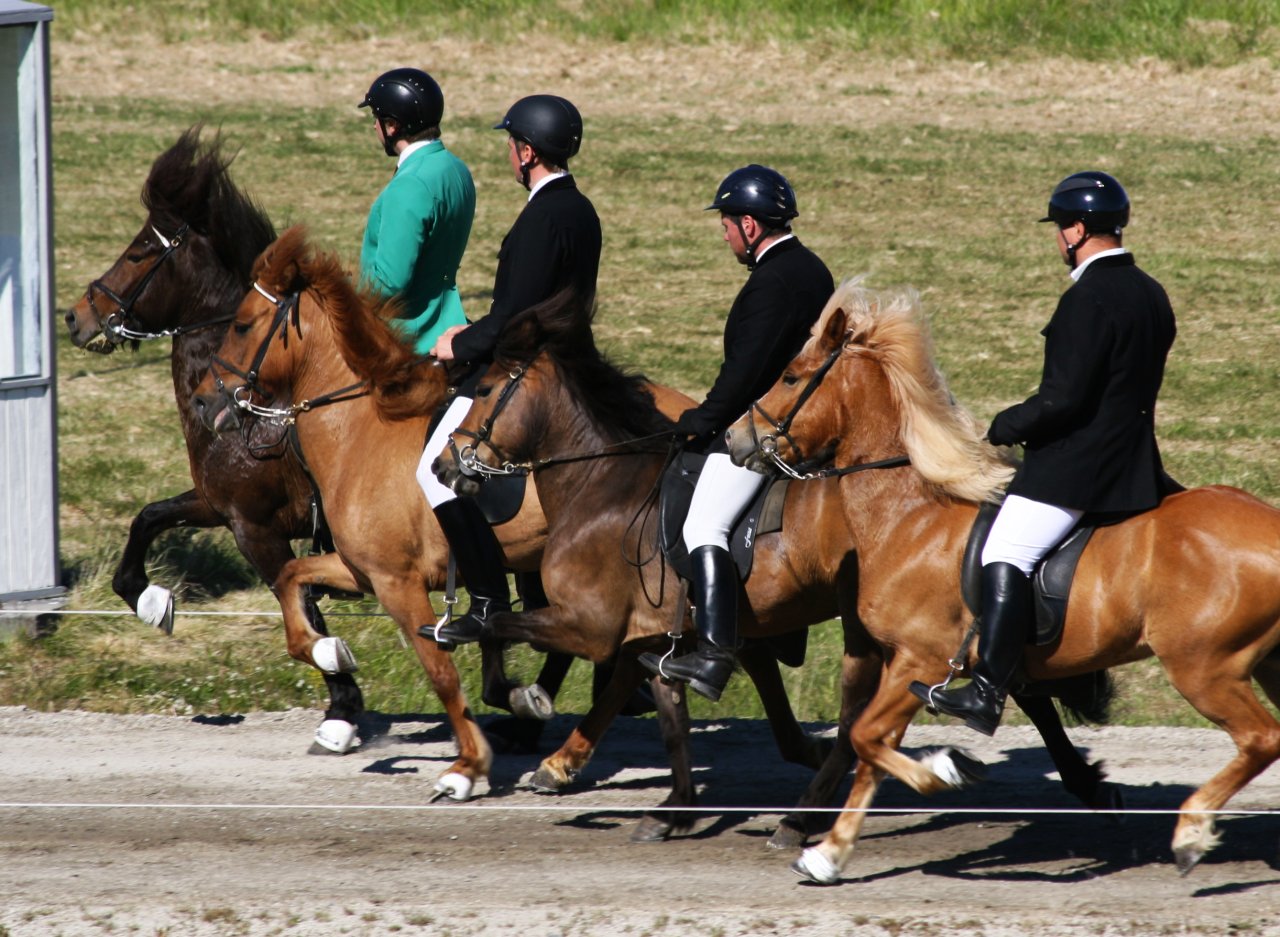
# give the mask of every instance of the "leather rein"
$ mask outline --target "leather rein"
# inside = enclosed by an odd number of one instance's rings
[[[522,379],[529,370],[530,364],[516,367],[508,373],[509,380],[504,386],[492,411],[476,432],[459,427],[454,430],[449,439],[450,450],[463,475],[485,477],[527,475],[547,467],[608,457],[639,454],[648,450],[623,449],[641,443],[661,439],[670,441],[672,434],[668,431],[608,444],[586,452],[518,462],[508,457],[492,440],[492,430],[497,418],[506,407]],[[499,461],[496,466],[481,460],[478,450],[481,444],[487,445]],[[474,440],[474,444],[468,444],[458,448],[453,435],[460,435]]]

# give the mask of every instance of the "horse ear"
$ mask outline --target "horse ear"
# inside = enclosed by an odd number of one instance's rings
[[[836,307],[828,318],[822,332],[820,340],[823,348],[829,350],[833,349],[838,345],[844,343],[848,329],[847,324],[847,314],[843,307]]]

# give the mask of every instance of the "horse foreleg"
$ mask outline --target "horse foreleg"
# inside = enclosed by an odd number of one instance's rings
[[[609,683],[595,699],[589,711],[557,751],[543,760],[529,782],[534,788],[546,792],[558,792],[568,786],[577,776],[589,760],[605,731],[617,716],[642,680],[644,674],[632,658],[624,662],[622,654]]]
[[[864,761],[858,764],[849,796],[836,822],[823,840],[818,845],[804,850],[791,866],[794,872],[818,884],[829,885],[837,882],[844,867],[852,856],[874,796],[885,773]]]
[[[414,651],[445,711],[459,747],[458,758],[435,783],[436,794],[460,801],[469,799],[476,780],[488,777],[492,763],[492,750],[484,734],[469,711],[452,654],[441,650],[436,642],[419,636],[419,626],[435,621],[429,595],[418,577],[373,577],[374,591],[387,613],[395,620]]]
[[[172,596],[169,590],[150,583],[145,567],[146,556],[150,546],[161,533],[178,527],[207,528],[222,526],[225,522],[194,489],[164,500],[147,504],[132,521],[127,541],[112,581],[113,589],[143,621],[168,633],[172,632]],[[145,593],[146,598],[140,611],[139,604]]]
[[[1067,791],[1092,809],[1119,809],[1121,802],[1119,791],[1114,785],[1105,783],[1106,774],[1102,767],[1088,762],[1071,742],[1065,731],[1057,708],[1049,697],[1013,694],[1018,706],[1032,722],[1038,731]]]
[[[649,681],[657,711],[662,738],[672,769],[672,791],[660,806],[692,807],[697,805],[697,795],[693,780],[690,746],[690,721],[685,690],[681,684],[666,684],[657,676]],[[631,842],[644,843],[663,841],[674,833],[686,832],[693,827],[694,815],[688,810],[648,812],[632,833]],[[628,666],[635,666],[635,658],[628,656]]]
[[[835,742],[825,761],[791,813],[784,817],[768,843],[771,848],[788,849],[801,847],[809,835],[828,825],[826,814],[806,813],[805,808],[826,806],[834,801],[837,788],[847,776],[855,758],[850,736],[853,723],[864,710],[878,687],[883,666],[880,654],[870,648],[861,648],[855,653],[845,652],[842,662],[841,687],[841,708]]]

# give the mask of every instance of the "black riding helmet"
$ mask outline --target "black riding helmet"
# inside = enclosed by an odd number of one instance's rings
[[[513,104],[500,122],[494,125],[493,129],[506,131],[510,136],[529,145],[542,159],[559,166],[567,166],[569,160],[579,152],[583,131],[582,119],[576,107],[566,99],[553,95],[540,94],[524,97]]]
[[[795,193],[787,179],[775,170],[755,163],[731,172],[720,184],[712,203],[705,210],[717,210],[724,214],[735,216],[750,215],[769,228],[785,228],[798,213]]]
[[[406,67],[390,70],[374,80],[359,107],[369,107],[378,120],[392,119],[397,123],[397,129],[394,135],[385,134],[385,148],[388,155],[395,155],[395,143],[429,128],[439,126],[443,115],[444,101],[440,87],[430,75],[419,69]]]
[[[1068,176],[1056,186],[1049,200],[1047,214],[1040,222],[1053,222],[1061,228],[1082,220],[1088,233],[1119,235],[1129,221],[1130,203],[1128,195],[1117,179],[1106,173],[1098,171],[1085,171]]]
[[[746,250],[746,255],[739,260],[754,270],[757,248],[774,231],[789,230],[789,222],[798,215],[794,190],[784,176],[773,169],[757,164],[751,164],[731,172],[720,184],[712,203],[705,210],[714,210],[734,219]],[[742,216],[752,216],[764,229],[754,242],[748,241],[742,222]]]

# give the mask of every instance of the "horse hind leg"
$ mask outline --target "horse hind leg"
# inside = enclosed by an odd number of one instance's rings
[[[356,668],[354,657],[343,640],[329,635],[322,615],[306,586],[320,584],[356,591],[359,587],[354,577],[336,553],[322,556],[299,558],[286,563],[275,580],[273,588],[283,612],[287,646],[290,656],[321,671],[330,694],[330,705],[315,735],[311,752],[317,754],[344,754],[360,745],[357,730],[358,718],[363,712],[363,698],[352,674]]]
[[[1202,659],[1185,668],[1165,666],[1174,686],[1204,716],[1228,732],[1237,748],[1235,757],[1182,804],[1172,843],[1178,873],[1185,876],[1219,841],[1211,811],[1219,810],[1251,780],[1280,758],[1280,723],[1259,703],[1248,678],[1222,673],[1225,668],[1204,666]],[[1269,664],[1261,672],[1260,682],[1269,697],[1276,689],[1275,668]]]
[[[1064,788],[1088,807],[1098,810],[1116,811],[1122,808],[1123,802],[1118,787],[1106,782],[1106,774],[1101,763],[1095,764],[1088,762],[1071,742],[1065,731],[1057,708],[1049,697],[1014,694],[1015,702],[1037,729],[1048,753],[1057,769]]]
[[[649,682],[657,709],[660,731],[672,768],[672,791],[659,807],[693,807],[697,805],[697,795],[693,781],[690,742],[691,723],[684,688],[675,684],[667,685],[658,677],[652,677]],[[646,843],[664,841],[672,835],[687,832],[692,828],[696,818],[690,810],[657,810],[646,814],[631,835],[631,843]]]

